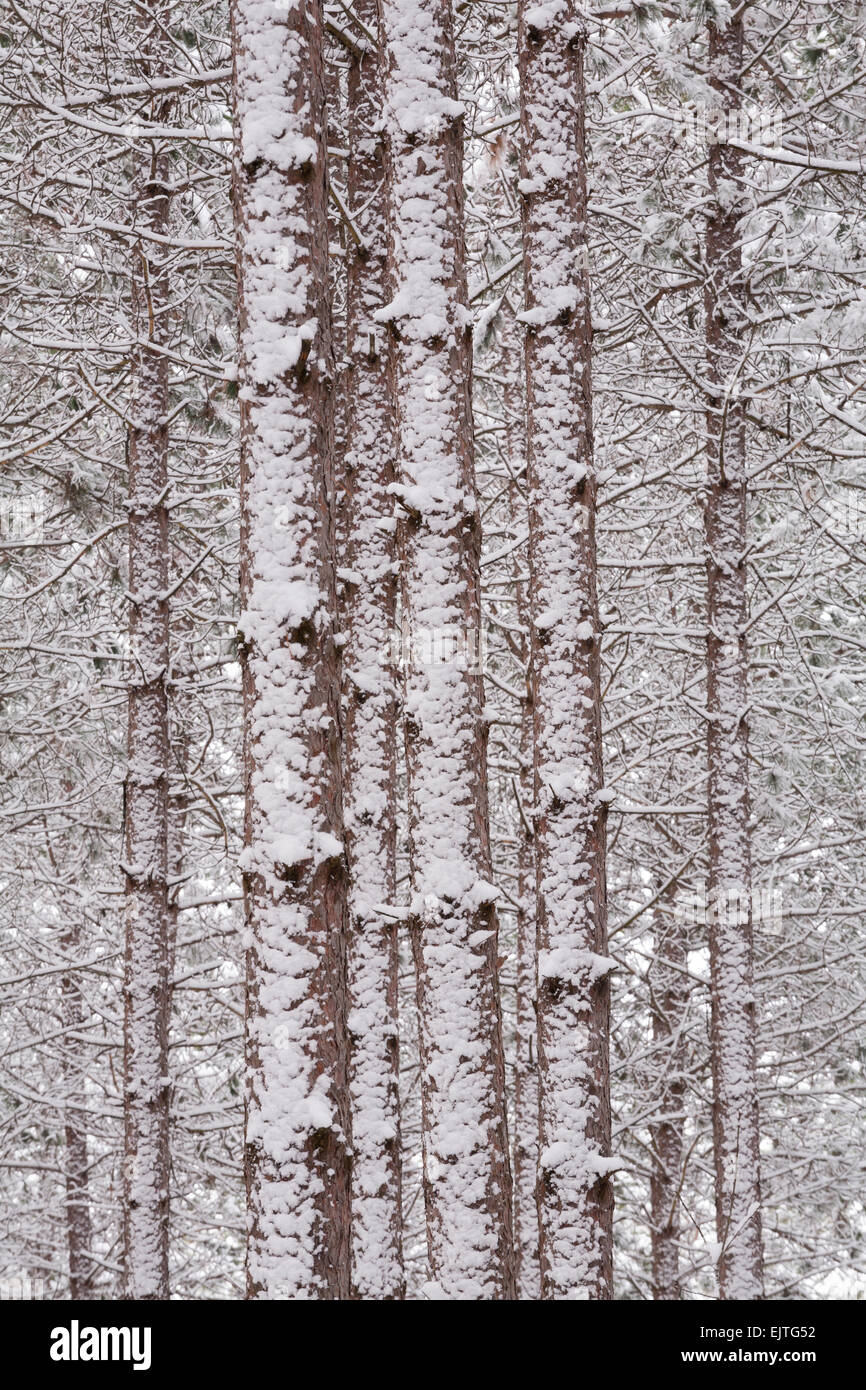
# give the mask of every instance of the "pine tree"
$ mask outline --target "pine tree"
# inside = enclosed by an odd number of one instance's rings
[[[518,186],[523,202],[523,247],[526,307],[527,445],[529,488],[531,671],[535,769],[534,829],[537,887],[540,1136],[538,1199],[543,1299],[606,1299],[612,1297],[612,1211],[608,1035],[610,959],[606,955],[605,828],[607,809],[602,780],[599,664],[601,635],[596,587],[595,519],[596,489],[592,440],[591,351],[585,161],[583,48],[587,39],[575,6],[520,8],[518,34],[521,92],[521,176]]]
[[[384,71],[380,47],[370,39],[377,29],[377,0],[360,0],[353,11],[362,30],[348,67],[348,211],[354,231],[347,243],[347,303],[348,369],[345,380],[347,419],[341,502],[345,512],[345,547],[339,571],[343,591],[341,625],[346,637],[344,672],[344,800],[350,888],[349,982],[353,1127],[352,1201],[353,1289],[359,1299],[400,1299],[404,1292],[402,1240],[398,1017],[399,971],[396,890],[397,601],[398,569],[393,495],[395,404],[388,334],[374,317],[388,300],[387,213],[384,142],[381,129]]]
[[[246,789],[245,847],[242,858],[248,949],[246,1018],[247,1100],[245,1174],[250,1216],[247,1259],[249,1298],[346,1298],[349,1291],[350,1119],[346,1102],[346,956],[347,896],[340,775],[340,667],[337,643],[333,503],[333,364],[328,293],[327,195],[321,5],[309,0],[283,13],[266,0],[238,0],[233,9],[235,57],[233,96],[237,133],[235,181],[240,342],[242,555],[240,624],[245,714],[244,774]]]
[[[126,927],[124,997],[124,1288],[127,1298],[166,1299],[169,1295],[169,1109],[168,1036],[170,1005],[170,919],[168,897],[169,642],[168,433],[168,362],[164,350],[171,333],[170,289],[165,254],[159,242],[169,228],[171,172],[167,149],[144,139],[134,153],[133,203],[137,227],[149,235],[132,246],[132,323],[135,340],[131,357],[128,443],[129,651],[132,674],[129,691],[124,820],[124,869],[126,876]],[[167,8],[161,5],[136,4],[138,67],[146,81],[164,74]],[[154,97],[153,118],[165,120],[171,97]]]
[[[707,485],[705,511],[707,593],[708,819],[714,1142],[720,1294],[724,1299],[755,1299],[762,1293],[762,1256],[755,1006],[751,910],[752,887],[748,744],[748,690],[746,540],[747,501],[745,415],[738,377],[745,349],[746,293],[740,230],[745,156],[725,140],[716,140],[709,148],[710,203],[706,234],[706,367],[710,396],[707,412]],[[726,122],[741,108],[744,23],[741,14],[725,24],[709,23],[708,76]]]
[[[451,0],[383,0],[383,36],[390,52],[385,115],[389,137],[392,300],[376,317],[392,325],[399,426],[397,494],[406,518],[401,538],[402,604],[410,645],[404,674],[411,880],[410,926],[416,963],[422,1073],[423,1147],[430,1297],[464,1300],[512,1297],[514,1289],[509,1148],[505,1113],[504,1064],[497,972],[497,921],[491,875],[486,786],[486,734],[478,653],[480,634],[479,566],[481,537],[473,468],[469,315],[466,300],[462,178],[462,105],[457,99]]]

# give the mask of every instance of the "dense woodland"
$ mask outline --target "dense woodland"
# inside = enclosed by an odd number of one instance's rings
[[[3,0],[0,50],[0,1291],[38,1289],[49,1299],[663,1300],[856,1299],[866,1295],[864,1006],[866,1002],[866,198],[866,7],[852,0],[278,0]]]

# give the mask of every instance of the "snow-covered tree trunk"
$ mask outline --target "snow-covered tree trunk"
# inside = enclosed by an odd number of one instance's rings
[[[65,1145],[64,1172],[66,1195],[66,1220],[70,1299],[82,1300],[94,1298],[93,1234],[90,1206],[88,1147],[86,1113],[76,1098],[82,1087],[80,1070],[73,1062],[80,1047],[74,1037],[81,1034],[85,1022],[79,980],[73,970],[61,979],[61,1017],[65,1035],[64,1062],[64,1079],[66,1087],[64,1122]],[[64,949],[73,963],[78,958],[80,934],[76,924],[64,936]]]
[[[242,861],[247,929],[247,1092],[245,1163],[249,1216],[247,1259],[248,1295],[253,1298],[348,1298],[350,1259],[350,1144],[346,1066],[346,884],[340,779],[340,667],[335,620],[333,518],[333,367],[328,296],[326,173],[321,4],[306,0],[284,9],[266,0],[235,0],[233,15],[236,145],[234,194],[238,252],[242,445],[241,640],[245,713],[246,821]]]
[[[348,76],[348,208],[360,240],[348,239],[347,322],[348,326],[347,431],[343,473],[346,538],[339,575],[342,582],[341,623],[346,636],[344,671],[344,797],[347,853],[350,872],[349,1014],[353,1132],[352,1200],[353,1294],[360,1299],[400,1299],[405,1291],[402,1244],[398,1021],[398,948],[395,903],[397,698],[394,655],[397,579],[394,503],[395,405],[387,333],[373,318],[387,300],[387,230],[384,153],[381,126],[384,69],[378,48],[368,41],[350,61]],[[371,33],[377,32],[377,0],[358,0],[354,12]]]
[[[525,545],[515,549],[513,559],[514,611],[518,633],[512,635],[512,651],[520,673],[518,753],[519,771],[513,785],[517,803],[516,902],[516,1036],[514,1066],[514,1133],[513,1138],[514,1238],[518,1294],[522,1300],[535,1301],[540,1297],[536,1188],[538,1160],[538,1094],[535,875],[534,847],[531,814],[534,801],[533,728],[530,681],[530,610],[526,579],[527,559]],[[501,371],[507,382],[503,395],[507,451],[511,477],[525,477],[526,434],[522,362],[522,330],[507,299],[500,310]],[[526,510],[524,490],[515,482],[509,487],[512,524],[516,529],[525,527]]]
[[[537,961],[534,846],[530,816],[533,803],[533,726],[531,702],[527,695],[520,708],[519,749],[520,769],[517,794],[520,799],[517,856],[517,950],[516,1047],[514,1070],[514,1222],[519,1297],[535,1302],[540,1296],[539,1238],[536,1193],[539,1144],[539,1092],[537,1022]],[[515,581],[517,622],[528,634],[521,653],[528,665],[529,610],[525,584],[519,578]],[[526,558],[520,553],[518,563],[523,567]]]
[[[661,1081],[657,1099],[660,1117],[652,1127],[652,1163],[650,1183],[652,1271],[653,1298],[658,1301],[679,1300],[682,1296],[679,1271],[680,1205],[684,1143],[683,1103],[685,1090],[685,1016],[688,1005],[687,938],[683,915],[674,903],[674,890],[666,891],[655,908],[654,960],[648,972],[654,1048]]]
[[[170,913],[168,897],[169,659],[168,414],[169,392],[168,359],[163,349],[169,340],[170,291],[167,253],[159,242],[168,235],[172,165],[165,145],[139,137],[134,149],[133,222],[145,235],[132,245],[132,322],[134,344],[131,355],[128,423],[129,684],[124,852],[126,929],[124,992],[124,1173],[123,1178],[124,1296],[136,1300],[169,1298],[169,1105],[168,1038],[170,1007]],[[136,5],[138,66],[145,77],[159,77],[164,70],[167,13],[164,5]],[[151,120],[165,121],[171,102],[164,98],[153,100]]]
[[[762,1249],[751,906],[751,848],[748,761],[748,696],[746,522],[747,501],[745,411],[739,380],[747,345],[747,298],[742,256],[741,221],[744,211],[744,156],[723,139],[710,144],[705,297],[708,392],[705,533],[708,597],[707,666],[709,890],[714,1111],[713,1116],[720,1295],[724,1299],[756,1299],[762,1293]],[[708,76],[725,116],[740,110],[744,35],[742,15],[723,27],[709,24]]]
[[[587,260],[583,50],[586,38],[573,0],[518,8],[522,148],[519,188],[523,208],[526,347],[533,715],[535,743],[535,841],[537,888],[540,1139],[538,1198],[543,1299],[603,1299],[612,1297],[612,1209],[608,1040],[610,962],[606,955],[605,847],[606,799],[602,783],[599,670],[601,637],[596,590],[595,527],[596,481],[593,463],[591,407],[591,332]]]
[[[430,1277],[426,1290],[431,1297],[460,1300],[511,1298],[514,1294],[510,1165],[504,1095],[504,1064],[497,973],[497,926],[490,866],[480,643],[479,567],[481,534],[475,490],[471,401],[470,317],[466,301],[462,176],[462,105],[456,100],[456,68],[450,0],[382,0],[383,29],[389,52],[386,114],[391,160],[390,203],[394,300],[379,317],[393,326],[399,423],[398,494],[407,519],[402,539],[402,598],[411,643],[406,666],[406,746],[410,804],[411,926],[416,960],[421,1040],[424,1176]]]

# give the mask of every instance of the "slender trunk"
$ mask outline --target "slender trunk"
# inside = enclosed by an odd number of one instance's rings
[[[66,1049],[75,1047],[73,1036],[81,1033],[84,1021],[80,987],[75,974],[71,973],[61,979],[61,1002],[62,1024],[66,1037],[64,1053],[65,1102],[64,1106],[66,1217],[70,1294],[71,1300],[85,1300],[95,1298],[95,1270],[92,1256],[93,1240],[90,1204],[88,1146],[85,1109],[74,1100],[83,1083],[78,1069],[68,1060]],[[63,942],[64,951],[74,963],[78,955],[79,934],[77,928],[72,928],[65,934]]]
[[[683,1112],[686,1055],[684,1025],[688,1005],[687,946],[685,923],[673,903],[676,884],[658,902],[655,913],[655,941],[649,983],[654,1046],[661,1077],[657,1101],[661,1118],[652,1128],[652,1164],[650,1182],[652,1271],[653,1298],[659,1302],[682,1299],[679,1269],[679,1217],[684,1147]]]
[[[348,259],[352,244],[350,230],[344,212],[347,200],[345,191],[340,206],[335,196],[337,180],[331,179],[331,157],[329,153],[327,212],[329,259],[329,292],[331,339],[334,373],[331,409],[333,437],[332,447],[333,469],[337,488],[334,508],[334,535],[335,553],[338,557],[345,550],[347,521],[351,528],[351,519],[346,516],[342,494],[349,402],[347,389],[348,351],[347,323]],[[323,45],[325,124],[325,137],[328,148],[340,150],[348,146],[347,71],[347,55],[355,51],[326,32]],[[351,177],[351,161],[335,156],[336,169],[344,180]]]
[[[405,1291],[402,1244],[398,1023],[398,949],[396,920],[382,908],[394,910],[396,869],[396,687],[391,651],[396,619],[397,567],[393,494],[395,405],[386,334],[372,317],[387,299],[387,232],[382,135],[383,67],[378,50],[368,45],[351,61],[348,74],[349,210],[362,241],[348,241],[348,306],[347,434],[343,477],[346,530],[341,623],[347,638],[344,677],[344,787],[346,839],[350,876],[349,984],[353,1126],[353,1292],[359,1299],[401,1299]],[[375,33],[378,11],[377,0],[358,0],[354,13]]]
[[[518,1289],[522,1300],[538,1301],[541,1291],[538,1214],[536,1195],[539,1148],[539,1094],[537,1020],[537,961],[534,845],[530,818],[533,802],[533,724],[531,699],[528,694],[520,709],[519,752],[519,814],[517,858],[517,961],[516,1048],[514,1082],[514,1223]],[[527,630],[525,658],[528,669],[529,612],[525,587],[518,579],[516,611],[519,625]]]
[[[529,675],[530,655],[530,622],[529,599],[525,580],[526,556],[523,548],[514,551],[513,569],[516,618],[520,636],[511,639],[512,651],[520,670],[520,685],[526,692],[519,709],[519,773],[514,787],[517,804],[516,1045],[514,1072],[514,1126],[513,1149],[514,1198],[514,1236],[518,1292],[521,1299],[534,1302],[540,1298],[540,1276],[536,1190],[538,1162],[538,1097],[535,875],[534,845],[531,819],[534,796],[532,699]],[[516,480],[525,469],[526,442],[523,384],[519,366],[521,355],[520,331],[513,308],[506,301],[501,312],[502,369],[508,379],[503,398],[506,415],[506,445],[511,476]],[[525,524],[525,501],[515,480],[509,488],[512,524]]]
[[[523,201],[528,446],[533,708],[535,747],[535,835],[537,887],[540,1144],[538,1198],[543,1299],[604,1299],[612,1297],[612,1208],[608,1042],[610,961],[606,957],[605,845],[606,800],[602,788],[600,709],[600,638],[596,586],[595,527],[596,482],[592,454],[590,305],[586,255],[586,191],[583,58],[585,35],[573,0],[556,7],[528,8],[521,0],[518,23],[522,142],[520,191]]]
[[[458,1301],[514,1297],[510,1167],[504,1095],[504,1066],[497,970],[497,927],[490,865],[480,644],[479,562],[481,541],[472,444],[470,321],[466,301],[462,179],[462,108],[456,99],[456,66],[450,0],[383,0],[384,35],[390,58],[386,111],[391,161],[390,210],[395,299],[379,317],[393,324],[399,423],[399,495],[408,518],[403,537],[402,598],[412,646],[406,665],[406,751],[410,804],[411,926],[416,962],[421,1051],[424,1178],[431,1296]]]
[[[744,354],[744,330],[748,320],[740,234],[743,212],[744,156],[723,140],[709,147],[710,202],[706,238],[707,279],[705,291],[707,370],[710,393],[707,415],[707,474],[705,529],[708,596],[707,668],[709,889],[710,913],[711,1016],[717,1233],[722,1250],[718,1265],[721,1298],[754,1300],[762,1294],[762,1248],[752,943],[748,733],[745,407],[736,382]],[[744,33],[742,17],[721,28],[709,25],[708,75],[724,114],[739,110]],[[738,906],[728,908],[729,892]]]
[[[133,210],[134,224],[152,235],[133,246],[132,282],[134,346],[130,362],[131,392],[128,435],[130,645],[128,715],[128,768],[125,785],[126,942],[124,992],[124,1297],[139,1300],[168,1298],[169,1168],[169,1108],[168,1037],[170,1002],[167,803],[169,740],[167,680],[169,662],[168,545],[168,361],[162,349],[169,339],[170,299],[166,256],[156,238],[166,236],[169,222],[171,169],[168,153],[155,142],[145,142],[135,152]],[[139,70],[148,77],[163,75],[165,6],[136,4]],[[151,119],[164,121],[170,108],[167,100],[153,100]]]
[[[241,381],[241,643],[245,713],[246,844],[242,858],[247,932],[247,1080],[245,1169],[249,1214],[247,1257],[248,1297],[297,1300],[347,1298],[350,1272],[350,1137],[346,1072],[346,950],[347,898],[340,778],[340,666],[336,639],[333,522],[333,367],[328,296],[326,170],[321,3],[307,0],[285,10],[265,0],[234,0],[235,209],[238,249]]]
[[[170,779],[167,811],[168,819],[169,919],[169,935],[168,940],[170,975],[174,980],[176,962],[180,896],[182,888],[186,850],[187,823],[192,798],[188,779],[191,759],[189,724],[193,713],[190,698],[179,693],[177,686],[187,674],[180,665],[188,637],[193,638],[193,623],[188,613],[176,619],[173,614],[169,636],[171,667],[176,685],[171,695],[169,732],[171,749]],[[180,579],[187,559],[181,554],[175,558],[173,579]]]

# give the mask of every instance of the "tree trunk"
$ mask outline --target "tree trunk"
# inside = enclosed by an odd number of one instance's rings
[[[520,773],[519,777],[520,817],[517,854],[517,958],[516,1047],[514,1082],[514,1221],[518,1287],[521,1300],[538,1301],[541,1293],[538,1216],[536,1193],[539,1147],[539,1091],[537,1021],[537,960],[534,843],[530,818],[533,804],[533,724],[531,699],[528,694],[520,709],[519,752]],[[525,585],[518,579],[515,583],[517,597],[515,609],[519,625],[526,628],[524,659],[529,666],[529,613]],[[517,563],[522,567],[526,560],[521,552]]]
[[[399,428],[399,496],[408,519],[403,536],[402,598],[411,647],[406,664],[406,747],[410,804],[411,926],[416,961],[421,1048],[424,1181],[430,1275],[428,1295],[453,1301],[514,1297],[510,1167],[504,1096],[504,1067],[497,971],[497,920],[493,904],[486,795],[486,734],[480,666],[480,522],[475,491],[471,401],[471,364],[463,234],[462,107],[456,100],[456,66],[450,0],[384,0],[382,7],[389,61],[386,119],[391,142],[391,233],[395,299],[379,317],[393,324]]]
[[[362,242],[348,238],[347,319],[348,323],[347,430],[343,477],[346,526],[341,625],[347,637],[344,676],[344,791],[347,852],[351,878],[350,901],[349,976],[353,1134],[353,1294],[365,1300],[401,1299],[405,1291],[402,1244],[398,1023],[398,950],[396,917],[382,910],[395,907],[397,694],[392,653],[396,620],[397,563],[393,496],[395,404],[386,333],[373,317],[387,300],[387,227],[382,134],[383,67],[378,50],[369,45],[352,58],[348,71],[349,211]],[[377,0],[358,0],[354,11],[371,32],[377,30]]]
[[[684,1025],[689,996],[687,968],[687,939],[683,914],[674,907],[675,882],[656,905],[653,960],[649,979],[653,1037],[660,1073],[658,1104],[661,1118],[652,1128],[652,1165],[650,1182],[652,1271],[653,1300],[659,1301],[679,1300],[682,1296],[679,1269],[679,1216],[684,1146],[683,1113],[686,1055]]]
[[[169,732],[167,683],[169,662],[168,544],[168,359],[160,349],[168,342],[170,305],[167,258],[158,241],[149,237],[133,247],[132,281],[134,346],[131,357],[128,444],[129,641],[128,768],[125,784],[126,939],[124,993],[124,1297],[137,1300],[169,1298],[168,1248],[169,1214],[169,1108],[168,1037],[170,1002],[168,870],[168,804]],[[171,170],[168,152],[157,143],[144,140],[135,151],[133,223],[157,238],[168,234]],[[162,75],[166,14],[161,5],[136,5],[139,69],[148,78]],[[165,121],[171,102],[154,99],[150,116],[155,122]]]
[[[705,528],[708,597],[707,672],[708,736],[708,800],[712,1066],[713,1072],[717,1234],[722,1250],[718,1266],[721,1298],[753,1300],[762,1294],[762,1249],[752,944],[748,731],[745,406],[737,382],[745,348],[744,331],[748,319],[740,233],[743,210],[743,156],[721,138],[709,151],[710,204],[707,223],[705,304],[709,400],[707,414],[707,477]],[[709,25],[708,75],[725,116],[740,109],[744,22],[739,17],[723,28]]]
[[[539,1213],[542,1299],[606,1299],[612,1297],[610,1113],[608,1047],[610,962],[606,956],[605,846],[606,799],[603,793],[600,714],[600,634],[596,588],[595,525],[596,482],[592,455],[590,306],[586,253],[586,192],[583,55],[585,36],[572,0],[558,8],[519,6],[518,29],[522,142],[520,191],[523,201],[527,398],[533,716],[535,745],[535,830],[538,950],[538,1049],[540,1100]]]
[[[346,959],[347,896],[340,778],[340,665],[336,640],[333,523],[333,366],[328,295],[326,170],[321,3],[305,0],[287,11],[264,0],[234,0],[235,211],[238,248],[241,384],[241,643],[245,713],[246,842],[242,858],[247,934],[247,1082],[245,1169],[248,1203],[247,1289],[250,1298],[305,1300],[348,1298],[350,1262],[350,1142],[346,1066]]]
[[[514,550],[513,564],[515,612],[519,634],[509,642],[520,672],[520,689],[526,691],[519,708],[519,772],[514,789],[517,802],[516,1041],[514,1072],[514,1125],[513,1148],[514,1199],[514,1236],[518,1293],[521,1300],[536,1301],[541,1296],[536,1191],[538,1160],[538,1070],[536,1013],[537,1001],[537,968],[534,846],[531,816],[534,801],[533,726],[530,675],[530,614],[525,572],[528,564],[524,546]],[[521,369],[521,330],[511,304],[506,300],[500,311],[502,371],[508,381],[502,397],[506,415],[506,445],[511,476],[516,480],[525,470],[526,447],[524,390]],[[525,525],[525,499],[515,481],[509,487],[512,525]]]
[[[70,1293],[71,1300],[87,1300],[95,1297],[92,1225],[90,1207],[88,1147],[85,1110],[75,1103],[75,1095],[82,1087],[82,1078],[77,1067],[68,1060],[68,1049],[76,1056],[77,1047],[69,1037],[82,1031],[84,1021],[80,988],[75,972],[61,978],[61,1008],[64,1033],[64,1065],[65,1099],[64,1105],[66,1216]],[[78,956],[79,934],[75,926],[64,935],[63,948],[73,964]]]

